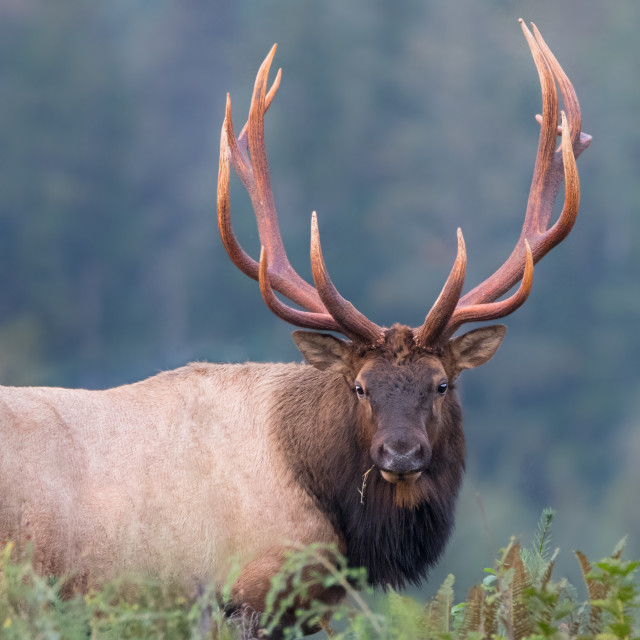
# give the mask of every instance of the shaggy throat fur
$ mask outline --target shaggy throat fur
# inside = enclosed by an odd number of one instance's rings
[[[454,526],[456,500],[461,482],[463,467],[455,464],[450,467],[446,478],[436,478],[432,467],[416,482],[426,486],[424,500],[415,506],[399,505],[396,497],[397,485],[390,484],[378,473],[370,473],[363,497],[356,489],[362,482],[362,475],[354,475],[350,478],[344,477],[344,484],[336,487],[335,497],[328,509],[324,509],[345,541],[347,557],[351,566],[362,566],[366,568],[369,582],[372,586],[402,588],[409,584],[418,585],[427,578],[429,568],[436,563],[444,550]],[[437,486],[444,480],[447,486],[440,491]]]
[[[296,390],[289,387],[281,402],[276,402],[275,411],[279,413],[281,430],[275,434],[293,476],[312,498],[334,527],[337,537],[344,542],[350,566],[366,568],[371,586],[401,588],[409,584],[419,585],[442,554],[454,526],[455,506],[464,470],[464,443],[459,406],[455,401],[448,437],[441,439],[435,448],[430,466],[417,480],[415,489],[423,499],[408,506],[397,499],[398,486],[386,481],[375,467],[367,478],[366,487],[362,496],[363,475],[372,465],[368,450],[363,448],[357,434],[356,406],[350,412],[343,409],[351,404],[351,391],[341,376],[336,376],[302,365],[297,372],[297,383],[303,384],[305,378],[312,377],[319,393],[307,401],[302,400],[292,409],[292,403],[283,400]],[[340,403],[344,421],[337,425],[327,406]]]

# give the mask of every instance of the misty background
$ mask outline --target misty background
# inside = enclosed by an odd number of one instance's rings
[[[541,100],[537,73],[517,19],[534,20],[573,82],[583,109],[583,128],[594,140],[578,161],[582,188],[580,213],[573,233],[538,265],[529,302],[505,321],[510,329],[496,357],[484,367],[464,374],[460,385],[468,444],[468,467],[453,539],[425,592],[432,592],[446,573],[456,573],[461,598],[513,533],[528,543],[543,507],[558,509],[551,543],[561,547],[560,563],[573,572],[572,549],[580,548],[590,557],[603,557],[626,534],[630,556],[640,554],[640,339],[637,329],[640,318],[640,81],[640,4],[584,0],[397,0],[308,0],[108,0],[1,0],[0,5],[0,383],[101,388],[132,382],[190,361],[301,360],[286,324],[267,311],[256,284],[230,264],[217,233],[215,203],[220,127],[229,90],[237,131],[245,120],[256,70],[274,42],[279,45],[273,67],[283,67],[282,86],[266,118],[267,151],[284,242],[293,266],[308,279],[310,211],[317,210],[327,266],[340,292],[376,323],[419,325],[439,292],[455,258],[457,226],[463,229],[468,250],[467,291],[494,271],[511,252],[521,229],[537,146]],[[249,200],[233,175],[231,205],[233,226],[245,249],[257,258],[260,246]]]

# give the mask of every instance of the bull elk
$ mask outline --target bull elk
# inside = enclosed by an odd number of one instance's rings
[[[0,542],[33,540],[38,570],[46,574],[73,574],[80,588],[125,571],[224,583],[232,557],[245,564],[232,590],[234,602],[261,612],[272,576],[279,570],[289,544],[336,543],[352,565],[366,567],[371,585],[419,584],[443,551],[453,526],[455,504],[465,464],[465,444],[455,383],[463,370],[482,365],[494,355],[506,332],[503,325],[486,326],[452,338],[462,324],[505,317],[524,303],[531,289],[534,264],[569,234],[578,213],[579,189],[576,158],[588,145],[591,137],[581,132],[581,111],[572,85],[534,25],[532,33],[522,25],[539,74],[543,100],[540,139],[523,229],[513,252],[497,271],[462,297],[466,258],[463,236],[458,230],[457,257],[440,295],[419,328],[396,324],[389,328],[376,325],[339,294],[326,272],[315,213],[311,221],[312,287],[292,269],[282,244],[271,187],[264,140],[264,116],[279,88],[280,71],[269,91],[267,81],[275,45],[257,73],[248,120],[238,136],[234,133],[229,97],[222,129],[217,198],[219,229],[231,261],[256,281],[267,305],[279,318],[309,331],[294,331],[293,338],[308,364],[192,364],[136,383],[102,391],[3,387],[0,392]],[[263,248],[257,262],[239,246],[230,226],[229,179],[231,164],[250,194]],[[552,207],[564,179],[563,211],[552,225]],[[559,114],[556,82],[567,111]],[[368,469],[367,488],[359,492]],[[285,304],[276,292],[297,305]],[[336,592],[317,595],[334,599]],[[515,293],[503,298],[518,283]]]

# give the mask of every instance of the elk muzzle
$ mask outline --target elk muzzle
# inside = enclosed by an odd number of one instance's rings
[[[432,451],[426,432],[420,432],[403,430],[399,432],[380,432],[374,437],[370,451],[371,458],[380,471],[384,479],[391,483],[406,482],[411,483],[416,481],[427,468],[430,462]]]

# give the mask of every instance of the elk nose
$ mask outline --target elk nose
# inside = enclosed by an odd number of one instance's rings
[[[407,474],[422,471],[428,466],[431,456],[430,448],[426,447],[421,443],[412,444],[399,442],[400,443],[389,443],[383,442],[378,447],[376,464],[383,470],[391,471],[397,474]]]

